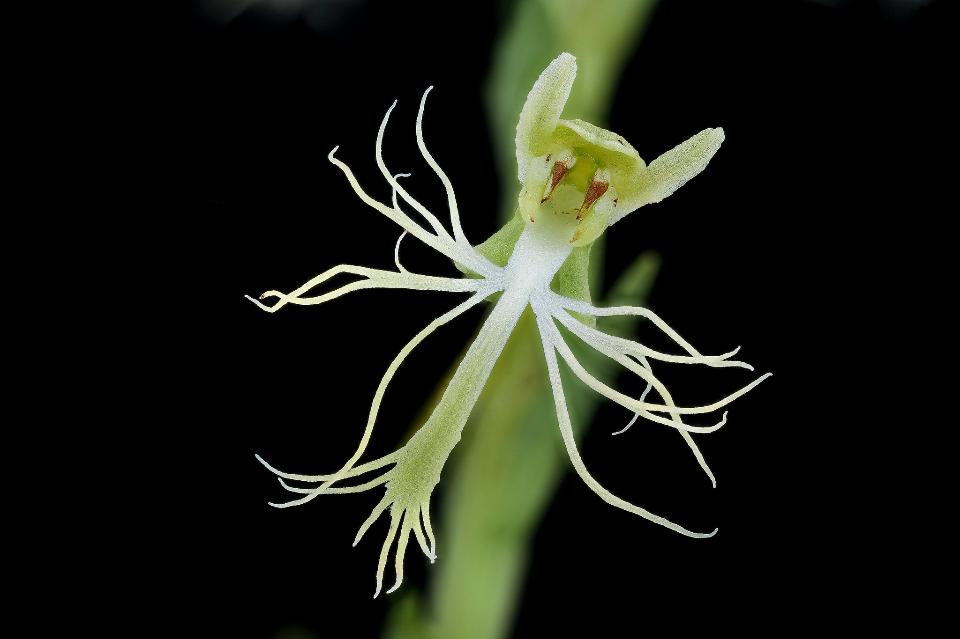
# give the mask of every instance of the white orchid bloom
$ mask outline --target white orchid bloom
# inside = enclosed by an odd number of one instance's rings
[[[252,302],[271,313],[287,305],[317,305],[361,289],[393,288],[470,294],[467,299],[431,322],[409,341],[389,366],[375,392],[365,428],[356,451],[338,471],[320,476],[285,473],[260,460],[297,499],[272,505],[281,508],[302,505],[324,494],[358,493],[383,486],[385,493],[358,531],[354,545],[383,513],[389,510],[390,526],[378,560],[375,598],[381,589],[386,563],[396,540],[394,590],[402,584],[404,556],[411,532],[430,561],[436,559],[436,543],[430,520],[430,497],[497,360],[521,315],[529,308],[535,314],[556,406],[558,426],[572,465],[584,482],[607,503],[690,537],[709,537],[717,532],[695,533],[611,494],[588,472],[577,449],[558,368],[558,354],[583,383],[642,418],[678,430],[715,486],[714,479],[691,435],[712,432],[724,425],[726,417],[707,425],[687,424],[683,416],[714,413],[761,383],[768,373],[727,397],[706,406],[680,407],[651,370],[651,361],[753,369],[748,364],[730,359],[737,350],[719,355],[703,355],[651,311],[640,307],[603,308],[591,304],[587,276],[590,244],[607,228],[637,208],[663,199],[704,168],[723,141],[722,129],[707,129],[647,165],[622,137],[584,122],[559,118],[576,76],[576,60],[564,52],[547,67],[531,90],[520,116],[516,139],[520,189],[517,216],[482,245],[474,247],[464,235],[452,183],[426,149],[421,125],[428,88],[421,102],[416,125],[416,138],[421,154],[446,188],[451,230],[408,193],[382,161],[382,139],[393,105],[383,118],[376,141],[376,163],[394,192],[390,205],[375,200],[363,190],[350,169],[331,152],[327,158],[340,169],[360,199],[402,228],[401,240],[408,233],[449,258],[470,276],[459,279],[411,273],[398,263],[396,272],[346,265],[333,267],[290,292],[268,291]],[[430,333],[498,293],[491,311],[456,370],[431,415],[405,445],[384,457],[359,464],[369,442],[385,390],[406,358]],[[559,325],[646,382],[647,388],[638,399],[622,393],[593,377],[579,362],[558,330]],[[630,314],[647,318],[675,342],[682,353],[668,354],[596,329],[594,317]],[[313,296],[312,291],[338,274],[356,275],[359,280]],[[426,228],[400,209],[401,200],[424,219]],[[659,403],[645,400],[651,389],[660,397]]]

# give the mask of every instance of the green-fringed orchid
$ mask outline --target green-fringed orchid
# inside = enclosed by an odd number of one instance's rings
[[[267,291],[252,302],[270,314],[288,305],[319,305],[360,289],[388,288],[466,294],[467,298],[423,327],[402,349],[388,367],[375,392],[357,450],[337,471],[317,476],[282,472],[256,456],[296,498],[271,505],[281,508],[302,505],[322,495],[384,490],[382,497],[359,528],[354,545],[383,513],[389,512],[390,523],[377,565],[375,597],[379,594],[391,549],[395,547],[395,590],[402,582],[405,553],[411,534],[431,562],[438,556],[430,516],[430,500],[443,469],[497,360],[521,315],[529,306],[536,319],[554,398],[559,431],[573,467],[589,488],[609,504],[690,537],[709,537],[717,532],[695,533],[610,493],[588,472],[578,451],[564,395],[557,354],[581,382],[634,414],[625,431],[639,418],[674,429],[681,435],[714,486],[716,482],[691,434],[716,432],[727,418],[701,425],[687,423],[684,416],[714,413],[757,386],[769,373],[716,402],[700,406],[677,406],[664,384],[653,374],[651,361],[753,369],[748,364],[731,359],[737,351],[705,356],[649,309],[631,306],[603,307],[592,305],[587,277],[590,245],[610,226],[641,206],[661,201],[704,168],[724,140],[722,129],[707,129],[646,165],[623,137],[580,120],[560,118],[576,75],[576,58],[564,52],[548,65],[531,90],[520,115],[516,139],[520,189],[516,216],[483,244],[472,245],[462,230],[457,199],[450,180],[425,146],[422,123],[428,88],[420,103],[415,130],[419,150],[446,190],[450,230],[409,192],[386,166],[382,154],[383,135],[396,102],[387,110],[376,137],[375,163],[393,191],[390,203],[378,201],[365,192],[349,167],[335,156],[335,147],[328,156],[363,202],[401,227],[395,254],[396,271],[348,265],[337,265],[289,292]],[[429,417],[402,447],[378,459],[362,462],[387,388],[409,354],[434,331],[487,300],[493,306]],[[566,342],[558,326],[640,378],[647,385],[640,397],[631,397],[598,380],[585,369]],[[635,315],[648,319],[677,345],[681,353],[665,353],[595,328],[595,317]],[[409,272],[399,261],[399,245],[408,234],[450,259],[466,276],[451,278]],[[318,294],[317,289],[341,273],[357,277],[355,281]],[[659,402],[646,401],[651,390],[659,396]]]

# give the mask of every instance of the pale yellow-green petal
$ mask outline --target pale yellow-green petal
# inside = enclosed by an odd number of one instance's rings
[[[525,182],[526,168],[531,158],[548,152],[551,135],[555,128],[568,98],[576,76],[577,66],[575,56],[565,52],[554,59],[542,73],[529,93],[520,115],[516,133],[516,149],[518,165],[518,176],[521,182]]]
[[[554,136],[555,143],[565,148],[571,149],[575,155],[585,154],[590,156],[611,173],[615,184],[620,176],[629,176],[642,172],[646,166],[637,151],[620,135],[579,119],[559,120]]]
[[[618,184],[621,198],[619,209],[612,220],[611,224],[643,205],[661,201],[703,170],[719,148],[724,139],[723,128],[710,128],[702,131],[652,161],[643,173],[637,175],[635,180],[625,184]]]

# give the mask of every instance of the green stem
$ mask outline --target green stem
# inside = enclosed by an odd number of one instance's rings
[[[443,561],[433,566],[432,615],[433,637],[456,637],[466,639],[492,639],[506,636],[516,609],[527,565],[531,537],[569,465],[557,427],[555,413],[536,325],[529,311],[520,320],[488,384],[488,401],[480,401],[453,461],[453,475],[444,498],[444,514],[440,531],[444,552]],[[653,255],[643,256],[627,276],[629,295],[618,289],[614,296],[642,304],[655,276],[659,260]],[[565,379],[570,410],[578,438],[584,433],[598,405],[591,390]],[[616,374],[612,361],[592,351],[581,351],[577,356],[600,377],[609,380]],[[628,321],[617,333],[630,334],[635,323]]]
[[[393,609],[384,635],[392,639],[500,639],[509,633],[529,559],[529,540],[569,465],[559,435],[541,347],[532,313],[523,313],[497,364],[445,472],[438,560],[430,569],[430,602],[422,606],[416,593],[408,592]],[[503,185],[502,220],[515,212],[518,189],[514,143],[515,124],[527,92],[545,65],[561,51],[569,51],[578,58],[580,78],[566,108],[587,121],[604,124],[623,63],[638,41],[657,0],[529,0],[514,5],[494,54],[494,64],[487,91],[492,133]],[[655,255],[643,255],[612,289],[607,303],[642,304],[656,276],[659,260]],[[598,404],[595,395],[581,385],[564,379],[569,409],[578,438],[586,428]],[[610,379],[615,373],[612,361],[590,350],[576,355],[600,379]],[[605,330],[629,337],[637,318],[611,318],[598,322]],[[591,287],[596,291],[602,278],[603,241],[595,242],[592,253]]]

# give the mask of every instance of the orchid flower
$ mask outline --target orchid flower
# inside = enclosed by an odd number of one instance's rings
[[[591,303],[587,276],[590,246],[607,228],[644,204],[659,202],[704,168],[724,140],[722,129],[706,129],[647,165],[622,137],[582,121],[560,119],[576,75],[576,58],[564,52],[545,69],[530,92],[520,115],[516,138],[520,191],[516,217],[484,243],[474,247],[463,233],[453,185],[425,146],[422,123],[428,88],[421,100],[415,128],[419,150],[446,190],[450,229],[406,190],[382,160],[382,141],[395,101],[384,116],[376,140],[375,161],[393,193],[389,204],[374,199],[363,190],[350,168],[330,152],[328,159],[340,170],[361,200],[403,229],[395,250],[396,272],[349,265],[337,265],[290,292],[268,291],[251,301],[271,314],[288,305],[317,305],[362,289],[393,288],[468,294],[468,298],[428,324],[403,347],[385,372],[374,395],[363,434],[355,453],[333,474],[309,475],[282,472],[258,458],[296,498],[272,506],[284,508],[301,505],[325,494],[357,493],[382,487],[385,492],[355,536],[354,545],[383,513],[389,511],[390,525],[378,559],[375,598],[381,590],[386,564],[395,541],[395,591],[403,581],[404,558],[411,533],[431,563],[436,557],[436,543],[430,520],[430,500],[443,469],[497,360],[520,317],[529,306],[535,316],[555,402],[558,426],[572,465],[589,488],[609,504],[690,537],[709,537],[716,533],[695,533],[612,494],[589,473],[578,451],[564,395],[557,355],[585,385],[635,414],[628,428],[638,417],[677,430],[715,486],[715,480],[691,434],[717,431],[727,418],[704,425],[688,424],[684,416],[714,413],[761,383],[767,374],[718,401],[702,406],[677,406],[664,384],[653,373],[650,361],[754,369],[730,358],[738,351],[705,356],[649,309],[629,306],[602,308]],[[375,460],[359,463],[369,443],[386,389],[409,354],[434,331],[491,298],[493,307],[429,417],[403,447]],[[636,399],[598,380],[580,364],[557,325],[645,381],[647,389]],[[647,318],[676,344],[681,353],[660,352],[638,342],[608,334],[595,328],[595,317],[631,315]],[[409,234],[453,261],[467,276],[454,278],[412,273],[399,264],[399,244]],[[342,273],[359,279],[326,292],[314,293],[320,286]],[[423,225],[401,208],[401,201],[423,219]],[[651,389],[660,397],[659,403],[646,400]]]

